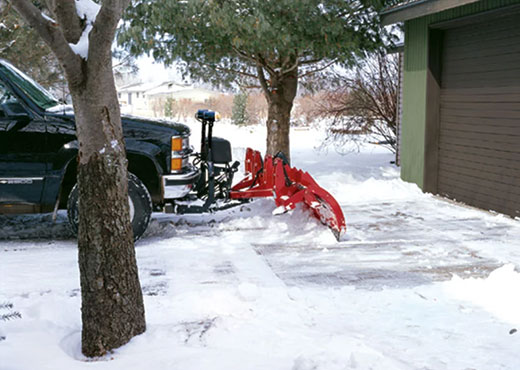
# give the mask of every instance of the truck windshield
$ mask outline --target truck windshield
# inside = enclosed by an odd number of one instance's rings
[[[45,110],[46,109],[58,105],[59,101],[35,81],[12,65],[2,60],[0,63],[0,71],[8,78],[11,83],[15,85],[25,93],[36,105]]]

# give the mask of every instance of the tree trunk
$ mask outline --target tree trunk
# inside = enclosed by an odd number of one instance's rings
[[[82,353],[89,357],[100,356],[128,342],[132,337],[145,331],[144,305],[137,269],[133,238],[129,215],[127,163],[123,139],[119,107],[115,88],[110,59],[103,68],[85,65],[88,78],[83,86],[70,86],[75,110],[77,133],[79,143],[78,174],[79,198],[79,225],[78,238],[79,260],[82,300]]]
[[[285,153],[284,154],[290,162],[290,141],[289,137],[290,131],[290,116],[293,103],[297,90],[298,81],[296,72],[291,72],[272,79],[270,84],[271,90],[266,93],[268,104],[267,133],[267,154],[275,156],[279,152]]]
[[[143,299],[139,281],[129,214],[127,165],[119,107],[112,69],[112,57],[111,48],[118,23],[125,8],[130,4],[130,0],[103,0],[96,16],[78,17],[76,0],[46,1],[47,5],[56,17],[57,22],[42,15],[42,11],[29,0],[12,0],[13,6],[38,33],[49,46],[58,59],[65,72],[75,111],[76,131],[79,144],[78,169],[79,204],[79,224],[78,239],[80,278],[82,298],[82,353],[89,357],[100,356],[126,343],[134,336],[145,331],[145,323]],[[89,43],[87,56],[78,56],[72,48],[89,23],[93,25],[88,36]]]

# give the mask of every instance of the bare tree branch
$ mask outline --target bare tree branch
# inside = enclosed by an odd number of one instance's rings
[[[237,85],[240,87],[246,89],[259,89],[263,87],[260,85],[249,84],[245,84],[239,81],[238,80]]]
[[[271,92],[267,83],[263,69],[263,67],[259,64],[257,64],[257,72],[259,81],[266,98],[270,103],[271,100]]]
[[[332,60],[332,61],[321,67],[313,69],[302,74],[298,76],[299,79],[318,72],[322,71],[326,69],[337,62],[337,59]]]
[[[258,60],[257,61],[257,65],[258,63],[264,68],[265,68],[272,78],[273,77],[277,75],[277,72],[269,65],[265,59],[262,54],[258,53],[257,56]]]
[[[314,64],[319,62],[323,59],[321,57],[320,59],[316,59],[302,60],[299,61],[299,65],[301,65]]]
[[[254,56],[252,56],[240,50],[233,46],[232,49],[240,56],[256,64],[257,63],[257,59],[254,58]]]
[[[113,42],[118,23],[122,16],[124,9],[130,4],[130,0],[104,0],[95,20],[94,24],[89,36],[89,50],[89,56],[93,57],[89,65],[90,69],[94,68],[95,69],[99,68],[106,63],[111,63],[111,46]]]
[[[296,59],[294,63],[288,68],[284,70],[283,68],[281,72],[282,75],[286,75],[295,70],[299,67],[299,62],[298,57],[294,58]],[[290,62],[290,61],[291,60],[287,61]]]
[[[254,74],[238,70],[222,67],[214,64],[202,63],[198,62],[201,66],[205,66],[218,71],[227,72],[237,74],[241,76],[254,79],[258,79],[258,76]]]
[[[46,2],[50,12],[56,17],[57,21],[60,25],[64,36],[68,43],[76,44],[80,38],[84,27],[82,26],[81,21],[77,15],[75,0],[47,0]]]
[[[44,18],[40,10],[33,5],[31,1],[27,0],[12,0],[12,5],[31,27],[35,28],[45,42],[47,43],[58,59],[69,77],[69,83],[78,85],[83,81],[84,75],[82,70],[79,56],[73,52],[62,32],[51,20]]]
[[[337,89],[328,93],[325,99],[321,99],[316,110],[317,115],[333,118],[329,128],[327,142],[332,144],[337,148],[341,148],[348,141],[362,140],[363,137],[373,140],[395,152],[396,144],[397,110],[398,78],[398,64],[396,56],[374,55],[361,67],[357,67],[354,77],[340,77],[341,86]]]

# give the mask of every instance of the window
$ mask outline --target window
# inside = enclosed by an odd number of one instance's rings
[[[8,77],[10,81],[23,91],[32,101],[42,109],[46,109],[55,106],[59,104],[58,100],[55,98],[47,91],[37,83],[25,74],[17,69],[9,63],[2,61],[0,64],[0,71]]]
[[[15,116],[26,115],[27,113],[16,97],[4,86],[0,83],[0,118],[5,117],[11,117]]]

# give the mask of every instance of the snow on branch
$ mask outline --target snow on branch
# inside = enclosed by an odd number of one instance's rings
[[[88,59],[89,41],[89,34],[92,29],[97,16],[101,7],[100,5],[95,3],[91,0],[76,0],[76,10],[78,17],[86,22],[86,25],[81,36],[79,40],[76,44],[69,44],[74,53],[86,60]]]
[[[53,19],[47,15],[45,13],[41,12],[41,16],[46,20],[52,24],[54,26],[56,26],[58,23]]]

